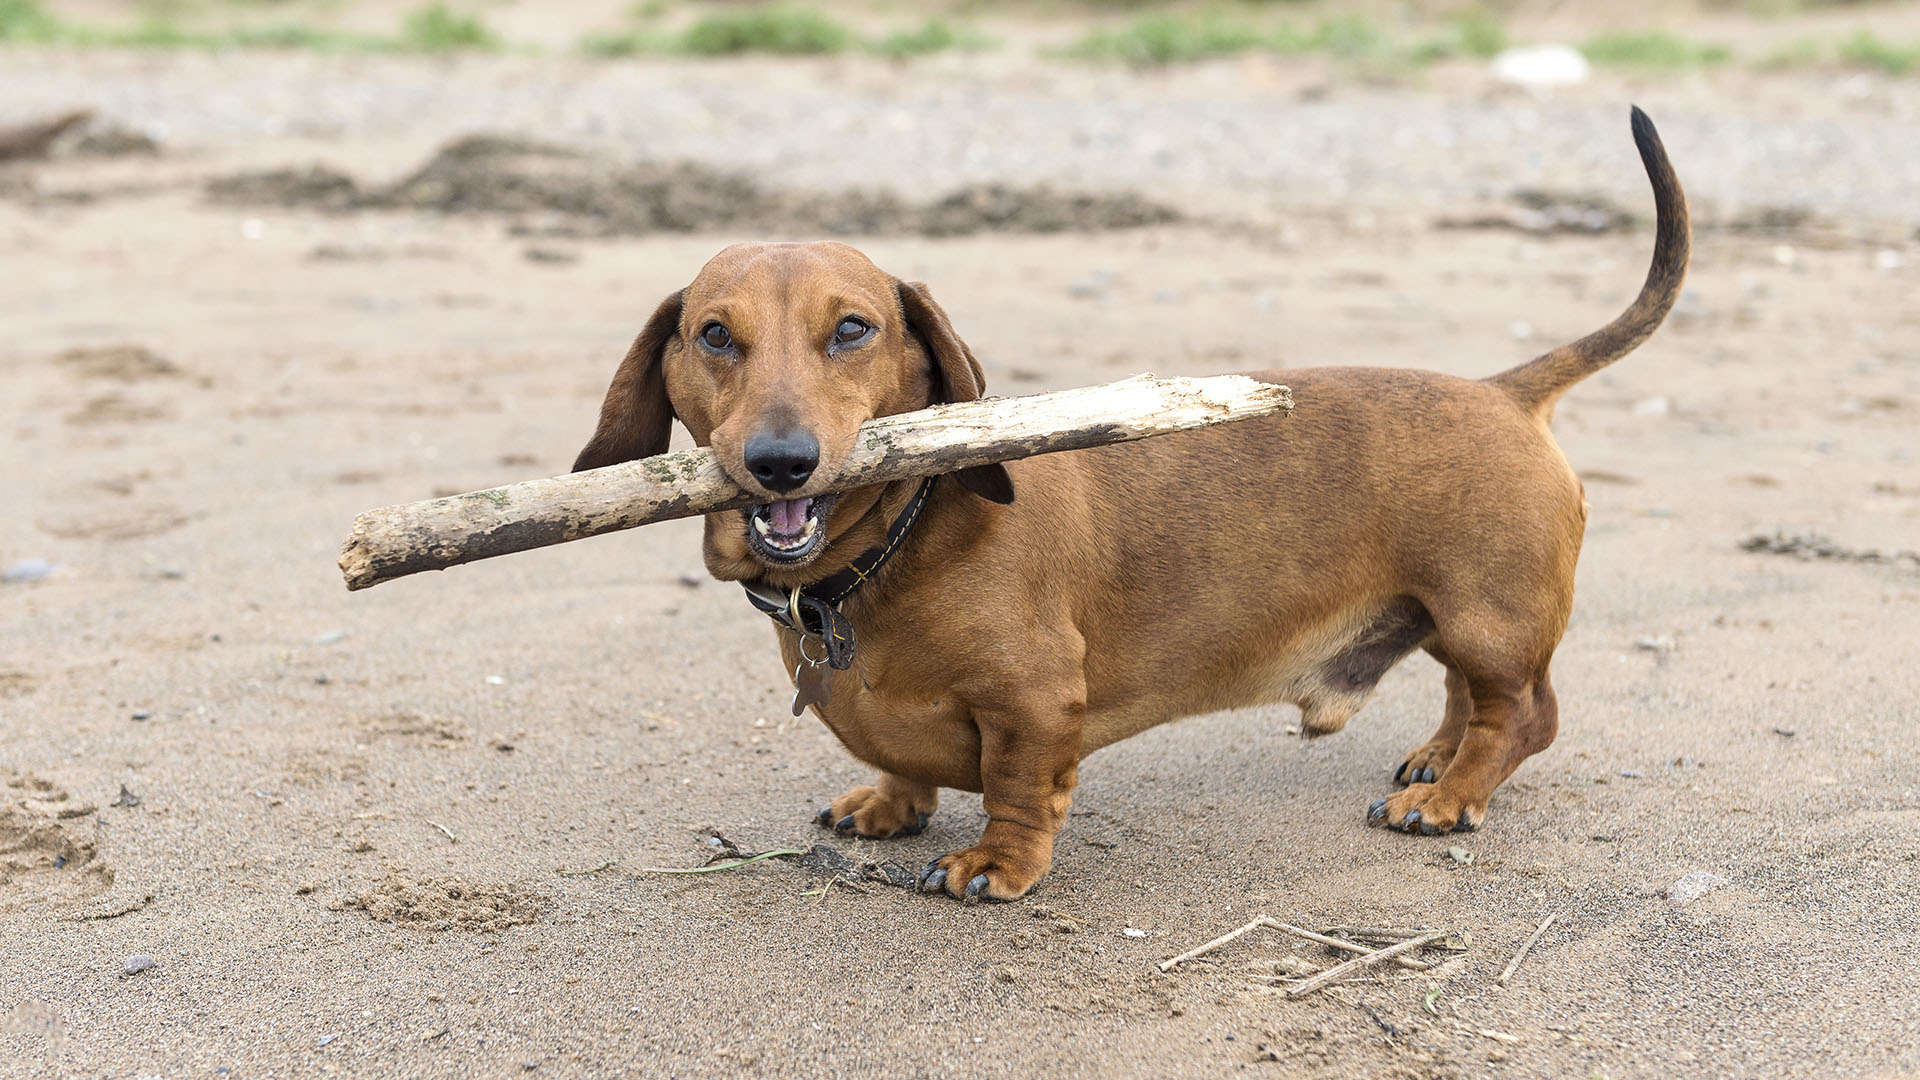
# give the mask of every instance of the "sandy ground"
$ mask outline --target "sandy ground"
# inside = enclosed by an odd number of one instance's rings
[[[1609,76],[1545,100],[1499,90],[1471,71],[1395,88],[1258,63],[1152,75],[943,60],[908,74],[867,61],[777,64],[707,65],[8,52],[0,76],[8,120],[80,102],[162,137],[160,158],[65,158],[6,171],[0,203],[0,566],[50,560],[50,576],[0,586],[0,1076],[888,1075],[1747,1076],[1912,1075],[1920,1053],[1920,842],[1915,839],[1920,564],[1896,554],[1920,546],[1917,83],[1733,74],[1636,84]],[[1160,728],[1090,759],[1051,876],[1023,903],[971,908],[874,883],[819,891],[832,874],[780,861],[688,879],[641,869],[704,863],[719,835],[746,852],[830,842],[852,860],[914,867],[978,834],[978,797],[951,794],[924,836],[873,844],[823,834],[812,812],[867,775],[814,720],[794,721],[766,622],[700,570],[697,523],[679,522],[346,594],[333,563],[348,521],[363,508],[563,470],[586,435],[610,370],[646,311],[735,233],[718,230],[581,239],[542,216],[210,204],[201,185],[238,171],[321,162],[377,184],[402,176],[454,136],[504,129],[615,156],[745,169],[769,189],[936,191],[974,181],[1127,191],[1179,209],[1188,223],[1109,231],[860,238],[881,265],[932,284],[1003,394],[1156,373],[1367,361],[1485,375],[1608,320],[1638,287],[1651,229],[1545,235],[1434,222],[1529,187],[1650,211],[1625,124],[1628,99],[1651,110],[1702,213],[1692,283],[1674,319],[1646,348],[1571,394],[1556,427],[1593,503],[1574,619],[1557,659],[1562,735],[1502,788],[1480,833],[1426,840],[1365,828],[1365,806],[1440,715],[1439,668],[1410,659],[1343,735],[1306,744],[1290,708],[1241,711]],[[1299,924],[1433,925],[1470,934],[1471,947],[1429,974],[1385,975],[1295,1002],[1250,978],[1289,954],[1328,964],[1317,945],[1256,935],[1169,975],[1154,964],[1263,912]],[[1741,550],[1774,532],[1827,539],[1824,558]],[[1557,918],[1509,986],[1494,978],[1545,915]]]

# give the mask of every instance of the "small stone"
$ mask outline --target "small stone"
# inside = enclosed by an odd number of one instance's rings
[[[114,807],[124,807],[129,808],[141,805],[142,799],[123,784],[117,797],[110,805]]]
[[[1676,646],[1676,640],[1670,635],[1650,635],[1637,638],[1634,644],[1636,648],[1647,651],[1664,654],[1673,652]]]
[[[334,1041],[339,1037],[339,1033],[320,1036],[316,1039],[316,1047],[325,1047]]]
[[[44,580],[56,569],[57,564],[42,558],[29,558],[17,562],[8,567],[4,572],[0,572],[0,581],[9,584],[34,582]]]
[[[1509,48],[1495,56],[1492,66],[1494,77],[1502,82],[1529,87],[1545,87],[1575,85],[1587,81],[1591,74],[1591,64],[1579,50],[1567,45],[1558,43]]]
[[[131,715],[131,719],[138,721],[144,721],[150,719],[151,715],[151,711],[142,709],[134,711]]]
[[[1459,846],[1449,846],[1446,853],[1457,863],[1461,865],[1472,865],[1475,857],[1473,853]]]
[[[121,972],[123,977],[133,976],[157,967],[157,961],[151,954],[132,954],[122,961]]]
[[[1668,886],[1666,893],[1667,899],[1680,904],[1691,903],[1715,888],[1729,883],[1726,878],[1704,871],[1694,871],[1681,876]]]
[[[1147,931],[1140,929],[1131,927],[1123,928],[1122,934],[1130,938],[1146,938],[1148,935]]]
[[[487,675],[484,680],[486,684],[496,686],[504,685],[506,681],[505,678],[499,675]]]

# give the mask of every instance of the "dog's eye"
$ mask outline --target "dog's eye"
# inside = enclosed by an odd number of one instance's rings
[[[725,327],[717,322],[710,322],[702,331],[701,338],[704,343],[711,348],[718,350],[730,347],[732,343],[731,335]]]
[[[872,328],[867,322],[855,317],[849,317],[839,322],[835,336],[835,342],[839,344],[849,344],[857,341],[867,334]]]

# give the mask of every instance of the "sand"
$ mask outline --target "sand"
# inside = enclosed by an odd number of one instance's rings
[[[1640,81],[1605,76],[1538,100],[1497,89],[1477,69],[1377,85],[1253,62],[1159,75],[993,58],[977,73],[948,58],[907,79],[878,61],[598,64],[506,57],[455,61],[9,51],[0,67],[7,121],[89,104],[117,125],[166,128],[158,156],[67,155],[8,168],[0,184],[0,1076],[1910,1076],[1920,1055],[1920,83],[1873,81],[1863,96],[1820,73]],[[1636,290],[1650,248],[1649,204],[1625,125],[1637,100],[1660,124],[1702,222],[1692,280],[1670,324],[1638,353],[1581,386],[1558,411],[1556,430],[1593,503],[1576,606],[1555,670],[1560,738],[1495,795],[1488,823],[1471,836],[1420,839],[1367,828],[1399,754],[1424,739],[1441,713],[1440,669],[1423,657],[1398,667],[1345,733],[1307,744],[1274,707],[1185,720],[1101,752],[1085,764],[1052,874],[1022,903],[969,907],[894,887],[900,870],[972,841],[983,822],[977,796],[950,793],[924,835],[878,843],[832,836],[813,812],[868,774],[813,720],[790,717],[771,629],[736,591],[703,577],[696,522],[681,521],[347,593],[333,565],[359,510],[564,470],[627,341],[655,302],[741,232],[587,228],[593,220],[554,209],[248,204],[210,199],[208,186],[244,172],[323,165],[372,191],[406,176],[447,144],[494,132],[566,144],[601,161],[688,163],[752,175],[761,192],[894,191],[904,206],[971,184],[1125,196],[1180,216],[1120,229],[1005,221],[854,237],[882,266],[931,284],[1002,394],[1161,374],[1381,362],[1486,375],[1609,320]],[[1441,927],[1464,937],[1433,971],[1377,974],[1293,1001],[1252,977],[1322,947],[1261,931],[1166,975],[1156,963],[1263,914],[1321,930],[1337,924]],[[828,110],[836,126],[880,108],[917,153],[825,156],[789,111]],[[1630,216],[1603,229],[1517,230],[1509,196],[1594,194]],[[717,853],[831,846],[808,859],[681,877]],[[1505,988],[1495,984],[1521,942],[1550,913],[1555,920]]]

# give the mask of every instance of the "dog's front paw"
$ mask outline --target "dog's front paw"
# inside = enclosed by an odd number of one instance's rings
[[[900,835],[916,835],[924,830],[931,816],[931,806],[923,811],[910,797],[884,792],[873,786],[860,786],[846,793],[816,815],[818,824],[842,833],[852,833],[866,838],[877,839]]]
[[[930,862],[920,875],[919,886],[922,891],[945,891],[949,896],[968,901],[1013,901],[1025,895],[1046,873],[1050,865],[1050,855],[1037,856],[1031,853],[985,843],[945,855]]]
[[[1417,783],[1396,794],[1375,799],[1369,808],[1368,819],[1370,825],[1382,825],[1424,835],[1436,835],[1449,832],[1472,832],[1485,819],[1485,805],[1473,807],[1446,789],[1444,784]]]

